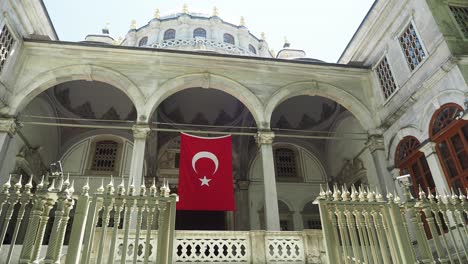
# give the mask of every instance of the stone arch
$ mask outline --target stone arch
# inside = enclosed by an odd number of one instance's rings
[[[419,128],[415,125],[407,125],[409,126],[402,127],[399,129],[397,133],[393,135],[388,144],[387,160],[388,164],[393,165],[394,165],[394,162],[395,152],[398,145],[403,138],[407,136],[412,136],[418,139],[420,143],[421,142],[424,142],[425,138],[424,136],[424,132],[418,129]]]
[[[109,130],[97,130],[73,138],[67,142],[66,146],[60,154],[58,158],[62,163],[64,170],[67,170],[67,165],[73,165],[66,172],[79,175],[83,173],[89,175],[90,165],[94,151],[93,148],[95,143],[102,140],[110,140],[118,142],[118,155],[116,159],[116,171],[123,173],[125,168],[129,168],[129,163],[125,161],[131,156],[131,150],[133,147],[133,142],[125,134],[115,133]],[[99,177],[104,175],[95,175]],[[69,162],[70,159],[73,162]]]
[[[419,130],[422,131],[422,135],[424,139],[429,138],[429,129],[432,117],[435,111],[436,111],[443,105],[449,103],[454,103],[458,105],[463,107],[465,95],[463,91],[454,89],[449,89],[451,90],[446,90],[437,94],[431,102],[424,107],[423,114],[421,120],[419,124]],[[421,142],[425,141],[418,138]]]
[[[367,131],[376,127],[376,121],[368,108],[354,96],[346,91],[330,84],[312,81],[305,82],[298,82],[287,85],[281,88],[269,98],[265,108],[265,118],[269,125],[273,113],[277,106],[286,100],[300,95],[321,96],[335,101],[340,104],[352,113],[360,123],[363,128]]]
[[[231,79],[221,76],[208,73],[197,73],[195,74],[189,74],[176,77],[167,81],[157,88],[155,92],[148,98],[145,111],[145,116],[149,119],[158,106],[166,99],[170,96],[178,92],[186,89],[198,87],[216,89],[228,93],[243,103],[245,107],[249,110],[255,120],[258,127],[262,128],[266,126],[266,122],[263,113],[263,105],[254,93],[251,92],[248,88],[237,82]]]
[[[128,97],[135,107],[137,112],[138,117],[143,111],[145,99],[144,95],[138,87],[126,76],[114,70],[105,67],[93,65],[71,65],[54,69],[41,73],[34,77],[33,77],[31,81],[19,89],[17,94],[12,96],[10,104],[9,114],[15,115],[20,111],[40,93],[56,85],[70,81],[80,80],[99,81],[109,84],[122,91]]]
[[[125,130],[103,129],[93,129],[95,130],[86,131],[65,141],[60,152],[58,154],[57,159],[59,159],[64,156],[66,152],[68,152],[69,149],[83,141],[89,138],[100,135],[110,135],[122,138],[123,139],[128,141],[133,144],[133,135],[131,130],[125,131]]]

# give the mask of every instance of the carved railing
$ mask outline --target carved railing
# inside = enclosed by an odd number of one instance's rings
[[[215,49],[219,49],[229,54],[254,56],[256,55],[238,46],[233,45],[228,43],[211,40],[204,38],[193,38],[191,39],[173,39],[165,40],[161,42],[151,44],[150,47],[157,48],[191,48],[199,50],[203,50],[206,49],[207,51]]]
[[[103,183],[94,194],[90,196],[88,182],[83,188],[75,207],[75,202],[72,198],[74,191],[74,184],[59,174],[58,181],[54,180],[49,184],[44,184],[44,177],[34,193],[30,192],[33,187],[31,178],[28,183],[22,186],[21,179],[12,187],[10,178],[4,186],[0,196],[0,215],[5,216],[1,219],[0,234],[0,263],[114,263],[118,262],[125,263],[172,263],[172,257],[174,236],[176,195],[169,195],[170,191],[167,183],[162,186],[158,193],[154,181],[152,186],[147,189],[144,185],[139,188],[139,194],[135,195],[135,187],[131,184],[125,187],[123,179],[115,191],[113,177],[104,189]],[[64,247],[64,241],[70,216],[71,209],[74,209],[74,218],[68,247]],[[27,226],[22,245],[14,246],[21,226]],[[155,246],[142,248],[138,246],[132,248],[133,255],[122,254],[124,248],[126,253],[132,245],[139,245],[143,243]],[[150,232],[142,233],[144,227],[148,232],[155,224],[158,228],[159,232],[154,235]],[[9,245],[2,245],[8,230],[13,230],[9,238]],[[28,217],[24,217],[26,208],[31,208]],[[50,234],[46,234],[47,224],[51,224]],[[49,237],[46,246],[42,246],[45,237]],[[108,226],[112,214],[113,226]],[[130,230],[134,230],[134,235],[130,240]],[[53,220],[48,218],[52,209],[53,215]],[[153,218],[157,211],[158,218]],[[145,223],[141,224],[144,217]],[[15,250],[20,250],[19,254]]]
[[[361,188],[357,190],[353,185],[350,192],[345,186],[340,190],[336,185],[333,191],[321,189],[320,194],[317,200],[320,209],[321,219],[328,263],[468,263],[468,237],[467,218],[468,205],[467,198],[460,189],[458,195],[452,190],[450,194],[441,195],[437,192],[435,196],[428,191],[428,195],[420,188],[418,199],[414,199],[407,188],[404,203],[397,194],[388,193],[385,200],[379,192]]]
[[[324,256],[324,250],[321,230],[305,230],[303,231],[274,232],[262,231],[176,231],[175,235],[173,257],[173,263],[287,263],[321,263]],[[142,237],[147,237],[147,230],[140,232],[140,237],[136,245],[136,235],[135,231],[131,231],[129,235],[129,243],[125,251],[123,249],[123,236],[121,233],[117,238],[118,250],[114,252],[113,258],[116,262],[121,259],[122,253],[127,254],[126,259],[132,259],[136,256],[137,262],[144,262],[147,242]],[[153,259],[156,253],[157,244],[157,240],[150,240],[149,259]],[[150,237],[157,237],[157,230],[152,230]],[[96,228],[96,235],[102,234],[101,228]],[[110,241],[113,238],[108,234],[106,240]],[[135,251],[135,244],[139,250]],[[91,251],[95,255],[96,249]]]

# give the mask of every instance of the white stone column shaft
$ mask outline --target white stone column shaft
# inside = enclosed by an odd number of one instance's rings
[[[301,212],[297,210],[298,211],[294,211],[293,215],[293,219],[294,229],[296,231],[302,231],[304,228],[304,226],[302,214]]]
[[[420,149],[424,154],[433,178],[436,188],[440,191],[444,191],[449,193],[450,189],[449,185],[445,176],[443,168],[435,149],[435,143],[431,142],[428,142],[424,145]]]
[[[385,155],[385,150],[384,143],[382,135],[370,135],[367,143],[366,144],[371,153],[375,166],[377,173],[377,175],[368,174],[368,180],[371,187],[377,187],[381,193],[385,193],[387,189],[390,191],[394,190],[395,188],[393,177],[390,173],[387,167],[388,166],[387,161]]]
[[[274,137],[274,132],[259,132],[257,138],[257,143],[259,144],[262,162],[263,175],[264,187],[264,195],[265,207],[264,205],[265,224],[266,230],[271,231],[280,231],[279,213],[278,204],[277,192],[276,185],[275,168],[272,144]]]
[[[144,164],[145,152],[146,139],[151,129],[146,125],[134,125],[133,130],[134,141],[130,170],[130,176],[136,189],[139,189],[143,181],[143,168]]]

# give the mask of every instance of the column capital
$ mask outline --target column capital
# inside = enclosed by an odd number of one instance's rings
[[[247,190],[249,189],[250,181],[248,180],[238,180],[237,183],[238,188],[241,190]]]
[[[368,140],[366,143],[366,145],[371,152],[371,153],[377,150],[385,150],[384,139],[382,135],[378,134],[372,134],[374,135],[369,135]]]
[[[260,131],[257,133],[256,140],[257,144],[259,145],[268,144],[272,144],[275,136],[274,132],[270,131]]]
[[[426,142],[425,144],[421,146],[419,150],[422,152],[423,152],[426,157],[431,155],[432,154],[436,152],[436,148],[435,150],[436,144],[433,142]]]
[[[132,127],[134,140],[135,139],[146,139],[151,130],[147,124],[137,124]]]
[[[8,133],[11,137],[12,136],[16,133],[18,128],[16,122],[16,120],[12,118],[0,118],[0,132]]]

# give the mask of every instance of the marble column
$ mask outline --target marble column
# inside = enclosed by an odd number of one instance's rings
[[[387,167],[388,166],[385,154],[385,148],[384,143],[383,136],[378,134],[373,134],[375,135],[370,135],[366,144],[366,145],[371,153],[377,173],[377,175],[368,174],[368,181],[372,188],[377,187],[382,194],[386,195],[387,188],[390,191],[395,189],[394,180]]]
[[[303,219],[301,211],[298,210],[293,212],[293,217],[294,231],[301,231],[305,228],[304,227]]]
[[[275,168],[272,144],[274,137],[274,133],[270,131],[265,132],[259,132],[257,136],[257,144],[259,145],[262,162],[264,188],[265,214],[264,212],[265,220],[265,224],[266,230],[271,231],[280,231],[279,212],[278,203],[275,174]]]
[[[237,231],[250,231],[250,208],[249,195],[248,191],[250,183],[248,180],[238,180],[236,188],[236,202],[235,223],[235,227]]]
[[[145,124],[138,124],[133,127],[133,133],[134,141],[131,163],[130,172],[130,176],[137,191],[143,182],[144,185],[143,173],[143,169],[145,156],[145,151],[146,139],[151,129]]]
[[[435,149],[436,144],[432,142],[428,142],[419,149],[424,153],[436,187],[440,191],[444,191],[449,193],[450,189],[449,185],[445,176],[443,168]]]

